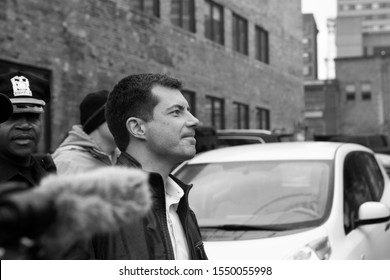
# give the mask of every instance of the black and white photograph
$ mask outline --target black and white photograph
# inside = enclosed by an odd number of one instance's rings
[[[390,258],[390,0],[50,0],[0,0],[0,242],[1,278],[7,280],[68,278],[123,279],[198,278],[273,279],[351,278],[360,279],[383,274]]]

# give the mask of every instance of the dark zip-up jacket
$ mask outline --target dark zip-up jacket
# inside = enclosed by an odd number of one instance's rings
[[[94,254],[96,259],[137,259],[141,260],[154,259],[174,259],[174,255],[167,224],[165,201],[165,190],[162,177],[156,173],[150,173],[150,177],[149,182],[151,186],[153,201],[153,205],[151,210],[146,217],[129,226],[121,228],[120,232],[110,235],[98,236],[93,240]],[[188,202],[188,195],[192,185],[187,185],[171,175],[169,176],[184,190],[184,195],[179,203],[177,212],[184,229],[191,259],[200,260],[207,259],[202,240],[201,235],[195,214],[189,207]],[[128,154],[123,152],[117,161],[117,165],[140,168],[142,168],[138,162]]]
[[[20,166],[16,165],[0,156],[0,196],[5,194],[11,191],[11,189],[6,189],[6,184],[2,184],[11,182],[15,183],[19,183],[20,189],[14,189],[19,190],[26,189],[31,188],[38,185],[42,179],[50,173],[56,173],[56,168],[54,163],[49,153],[44,155],[36,155],[32,156],[29,166],[25,167]]]

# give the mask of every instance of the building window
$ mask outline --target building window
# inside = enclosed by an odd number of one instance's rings
[[[45,105],[45,110],[41,117],[41,139],[38,145],[36,152],[41,153],[47,153],[52,152],[50,148],[51,148],[51,124],[50,120],[52,119],[51,115],[50,102]],[[19,71],[23,71],[28,72],[44,79],[48,80],[51,85],[51,71],[49,70],[38,68],[32,66],[24,65],[6,61],[0,60],[0,74],[3,74],[9,72]]]
[[[209,115],[210,119],[211,126],[212,126],[216,129],[224,129],[225,127],[224,106],[224,99],[209,96],[205,97],[209,100],[209,102],[206,106],[206,114]]]
[[[362,10],[363,9],[363,5],[361,4],[356,4],[355,7],[356,10]]]
[[[269,63],[269,41],[268,32],[264,29],[262,27],[256,26],[256,59],[263,62],[267,64]]]
[[[209,39],[222,45],[224,45],[224,24],[223,7],[211,1],[207,0],[206,1],[206,8],[207,12],[205,14],[205,37]]]
[[[196,33],[195,32],[195,7],[194,0],[172,0],[171,4],[171,22],[175,25],[180,27],[188,31]]]
[[[236,14],[233,14],[233,49],[238,52],[243,54],[248,55],[248,24],[247,20],[241,17]]]
[[[341,4],[343,5],[339,5],[340,10],[343,11],[348,11],[350,9],[348,4]]]
[[[189,105],[192,115],[196,116],[196,93],[192,91],[187,90],[183,90],[181,91],[183,95],[187,101]]]
[[[235,127],[239,129],[245,129],[249,128],[249,106],[245,104],[235,102],[234,104],[235,116]]]
[[[361,87],[362,100],[371,100],[371,84],[369,83],[363,83],[362,82]]]
[[[309,47],[311,43],[310,39],[308,38],[303,38],[302,41],[302,43],[304,47]]]
[[[348,84],[350,85],[346,85],[345,89],[346,95],[346,100],[349,101],[354,101],[355,99],[356,92],[356,88],[354,84]]]
[[[373,50],[373,55],[376,56],[390,56],[390,46],[382,46],[380,47],[374,47]]]
[[[310,62],[311,60],[311,53],[307,52],[304,52],[303,55],[304,62]]]
[[[258,107],[257,109],[256,107],[256,119],[257,123],[256,125],[258,129],[265,129],[269,130],[270,128],[270,111],[267,109]]]
[[[311,71],[311,66],[306,65],[306,66],[303,67],[303,75],[306,76],[310,76],[312,72]]]
[[[136,0],[130,2],[131,7],[137,10],[139,10],[149,15],[156,17],[160,17],[160,5],[159,0]]]
[[[348,93],[347,91],[346,96],[346,100],[349,101],[354,101],[355,99],[355,93]]]

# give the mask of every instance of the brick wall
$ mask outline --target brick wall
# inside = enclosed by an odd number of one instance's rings
[[[390,58],[370,57],[358,57],[354,58],[336,59],[336,75],[340,85],[340,91],[339,130],[345,133],[353,134],[376,133],[389,133],[390,129],[390,116],[388,112],[390,111],[390,81],[389,77],[390,63]],[[349,84],[354,84],[356,88],[356,100],[347,102],[346,97],[345,87]],[[371,95],[371,100],[362,100],[361,83],[370,83],[372,88]]]
[[[330,135],[339,133],[337,128],[338,120],[338,110],[340,93],[337,80],[318,80],[314,81],[309,81],[305,83],[305,107],[306,123],[310,132],[315,135]]]
[[[170,24],[170,1],[161,0],[160,18],[153,18],[129,8],[127,0],[89,0],[81,1],[75,0],[61,1],[15,0],[2,2],[0,16],[0,59],[11,62],[25,64],[50,70],[52,74],[52,88],[51,125],[52,129],[51,151],[55,148],[72,125],[78,122],[78,106],[82,98],[89,92],[105,88],[110,90],[117,81],[128,74],[143,72],[164,72],[183,80],[186,89],[196,92],[197,116],[207,126],[211,122],[204,117],[207,100],[206,95],[225,98],[226,128],[233,127],[233,101],[250,104],[250,127],[255,128],[255,106],[267,108],[271,110],[271,129],[283,128],[287,131],[292,131],[296,123],[302,120],[303,106],[302,60],[301,56],[302,18],[300,10],[300,0],[280,0],[214,1],[224,6],[225,32],[225,45],[221,46],[210,41],[204,37],[203,19],[205,10],[204,1],[196,0],[196,33],[190,33]],[[249,20],[249,56],[242,55],[232,50],[232,11]],[[254,24],[262,26],[269,32],[270,50],[270,65],[255,60],[254,39]]]

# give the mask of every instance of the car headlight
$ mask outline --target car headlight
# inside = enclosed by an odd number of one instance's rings
[[[297,260],[326,260],[330,258],[331,252],[331,248],[330,243],[328,237],[323,237],[307,244],[291,255],[288,259]]]

